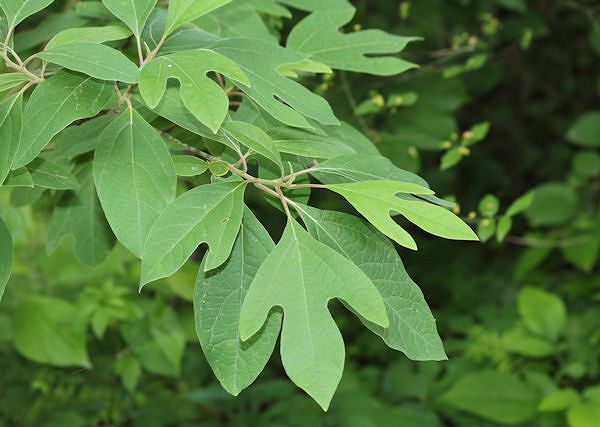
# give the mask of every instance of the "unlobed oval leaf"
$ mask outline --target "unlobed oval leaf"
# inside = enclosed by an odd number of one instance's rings
[[[54,2],[54,0],[0,0],[0,5],[7,19],[9,29],[13,29],[21,22],[28,17],[42,10]]]
[[[64,44],[60,44],[36,54],[35,56],[41,59],[61,66],[68,69],[86,74],[101,80],[119,81],[131,84],[137,83],[139,78],[139,71],[138,67],[119,51],[103,44],[86,41],[80,41]]]
[[[102,2],[110,12],[126,24],[136,37],[139,39],[145,24],[152,11],[157,4],[157,0],[102,0]]]
[[[125,39],[131,36],[131,32],[126,27],[119,25],[108,25],[110,26],[96,27],[70,28],[63,31],[54,36],[46,45],[45,50],[47,50],[66,44],[77,42],[105,43],[105,42]]]
[[[167,23],[166,25],[165,34],[169,34],[182,25],[192,21],[222,6],[231,2],[233,0],[171,0],[169,3]]]
[[[51,140],[55,135],[76,120],[92,117],[99,113],[113,95],[113,83],[97,80],[90,77],[68,71],[59,71],[58,73],[36,86],[23,111],[23,122],[27,124],[23,129],[14,162],[12,166],[13,170],[26,165],[32,161]]]
[[[131,108],[126,110],[105,129],[96,151],[94,163],[94,179],[102,206],[113,231],[122,244],[137,256],[141,256],[144,243],[153,224],[164,209],[176,198],[176,172],[171,156],[164,142],[153,128],[135,110]]]

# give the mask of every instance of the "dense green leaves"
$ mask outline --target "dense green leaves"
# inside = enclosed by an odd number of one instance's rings
[[[408,43],[418,39],[413,37],[404,37],[391,35],[379,30],[360,31],[344,35],[338,29],[350,21],[354,15],[353,8],[339,9],[333,9],[318,12],[310,15],[293,28],[287,41],[287,47],[298,52],[311,54],[311,60],[321,62],[333,68],[337,69],[381,75],[393,75],[401,73],[417,66],[399,58],[391,56],[381,56],[385,54],[394,54],[403,50]]]
[[[235,81],[246,85],[250,84],[244,73],[236,63],[223,56],[209,50],[197,49],[160,57],[145,65],[140,75],[140,92],[150,108],[155,108],[163,98],[168,78],[177,78],[181,84],[180,95],[184,105],[197,119],[216,133],[227,114],[229,107],[229,98],[218,84],[207,76],[208,71],[214,71],[222,74]]]
[[[246,342],[241,341],[238,327],[242,304],[249,287],[259,268],[270,254],[274,246],[269,234],[250,211],[246,209],[239,232],[230,257],[224,265],[207,273],[201,267],[197,279],[194,300],[197,333],[205,355],[215,374],[225,389],[233,395],[237,395],[245,388],[252,383],[263,369],[272,353],[281,327],[281,316],[279,312],[270,315],[264,328],[252,339]]]
[[[99,197],[108,220],[117,238],[132,252],[137,256],[141,256],[146,238],[154,222],[165,208],[175,199],[176,185],[176,174],[172,159],[164,143],[153,128],[134,109],[127,109],[107,127],[96,150],[94,165],[94,177]]]
[[[388,346],[403,352],[412,360],[445,360],[446,356],[439,336],[436,329],[435,321],[418,286],[409,277],[392,243],[358,218],[346,214],[330,211],[323,211],[306,206],[299,206],[298,211],[308,230],[313,237],[340,253],[362,270],[372,281],[383,298],[390,324],[386,329],[359,316],[365,325],[374,332],[382,337]]]
[[[112,83],[100,81],[78,74],[66,71],[60,71],[37,86],[33,92],[23,111],[23,122],[27,124],[23,130],[13,166],[14,169],[24,166],[33,160],[58,132],[77,120],[95,116],[106,104],[113,94]]]
[[[257,272],[244,301],[240,321],[241,340],[247,341],[261,330],[273,307],[280,307],[285,311],[281,340],[281,356],[287,375],[301,388],[313,397],[324,409],[328,407],[342,374],[344,362],[344,346],[342,337],[327,308],[328,302],[335,297],[342,300],[365,319],[382,327],[388,327],[389,322],[381,296],[371,281],[360,269],[334,250],[315,240],[295,220],[290,220],[280,241]]]
[[[41,59],[61,66],[65,68],[83,73],[95,78],[103,80],[121,81],[129,84],[137,83],[139,74],[137,66],[130,61],[124,54],[117,50],[101,44],[85,41],[79,41],[59,45],[51,48],[47,48],[44,52],[40,52],[36,56]]]
[[[432,195],[432,191],[419,185],[411,183],[381,180],[382,181],[366,181],[347,184],[328,185],[327,188],[342,195],[364,216],[378,229],[401,245],[411,249],[417,248],[414,240],[404,229],[394,222],[390,216],[390,212],[397,212],[424,230],[432,234],[450,239],[467,240],[477,240],[475,233],[454,214],[443,208],[411,196],[412,195]],[[403,197],[398,197],[401,193]]]
[[[166,208],[154,223],[150,230],[142,252],[141,286],[174,273],[182,266],[201,243],[207,243],[209,247],[204,270],[209,271],[223,264],[229,256],[240,227],[243,211],[243,197],[246,183],[234,181],[201,186],[187,192],[181,196]]]
[[[1,300],[11,273],[13,262],[13,242],[12,237],[2,218],[0,216],[0,302]]]

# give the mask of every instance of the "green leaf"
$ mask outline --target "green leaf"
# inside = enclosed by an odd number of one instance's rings
[[[491,194],[488,194],[482,198],[479,202],[478,209],[481,215],[488,218],[493,218],[498,212],[500,203],[497,197]]]
[[[535,336],[520,328],[516,328],[505,332],[502,336],[502,343],[505,349],[512,353],[519,354],[525,356],[538,358],[543,357],[547,357],[553,354],[555,350],[553,343],[546,338]]]
[[[8,22],[8,28],[13,29],[26,18],[42,10],[51,4],[55,0],[0,0],[0,6],[4,12]]]
[[[169,3],[167,24],[166,25],[165,34],[171,34],[174,30],[183,25],[211,12],[216,9],[229,3],[233,0],[171,0]]]
[[[176,172],[178,176],[186,177],[190,177],[197,176],[202,174],[208,170],[208,164],[203,160],[196,157],[191,156],[187,155],[179,155],[173,157],[173,161],[175,166]]]
[[[279,68],[285,65],[300,63],[307,58],[307,55],[297,53],[273,43],[266,42],[261,40],[237,39],[228,39],[219,42],[212,46],[215,51],[228,57],[238,64],[247,75],[251,85],[241,84],[240,88],[262,108],[279,121],[290,126],[305,128],[314,128],[305,117],[315,120],[324,125],[340,125],[338,121],[326,100],[312,92],[297,82],[285,77],[278,73]]]
[[[349,34],[343,34],[338,29],[350,21],[355,13],[354,9],[346,8],[344,9],[334,9],[314,13],[310,15],[294,27],[287,40],[287,47],[298,52],[306,53],[311,55],[311,60],[325,64],[334,69],[338,69],[384,76],[395,75],[416,67],[416,65],[393,56],[382,56],[386,54],[395,54],[404,50],[408,43],[420,39],[412,37],[406,37],[391,35],[379,30],[371,30],[354,32]]]
[[[119,81],[131,84],[137,83],[139,78],[139,68],[132,62],[121,52],[108,46],[102,44],[86,41],[80,41],[57,45],[35,55],[35,56],[45,61],[56,64],[68,69],[86,74],[101,80]]]
[[[553,226],[560,225],[568,221],[574,214],[577,206],[578,198],[576,193],[572,188],[565,184],[557,182],[551,182],[542,185],[533,190],[533,194],[531,202],[525,211],[526,216],[534,226]]]
[[[88,120],[80,125],[74,126],[70,126],[59,133],[53,140],[53,150],[47,154],[52,160],[70,159],[95,150],[101,139],[102,131],[117,117],[113,114],[107,114]]]
[[[449,169],[455,166],[460,163],[460,162],[464,157],[463,151],[460,149],[463,147],[453,147],[445,153],[442,157],[440,165],[440,170],[444,171]]]
[[[539,289],[528,287],[520,292],[518,299],[518,310],[525,326],[530,332],[547,338],[552,341],[556,341],[566,327],[567,317],[566,309],[563,301],[557,296]]]
[[[184,105],[197,119],[216,133],[227,115],[229,108],[229,99],[223,89],[213,80],[207,76],[207,72],[214,71],[220,73],[241,84],[249,84],[247,77],[241,69],[231,60],[210,50],[202,49],[195,49],[162,56],[150,62],[144,66],[140,75],[140,92],[144,100],[151,109],[156,108],[165,94],[169,78],[176,78],[181,83],[180,95]]]
[[[332,184],[349,183],[361,181],[380,180],[385,180],[407,182],[419,185],[424,187],[428,186],[425,180],[415,174],[396,167],[388,158],[378,155],[372,155],[361,153],[338,156],[320,163],[316,165],[311,173],[318,180],[326,184]]]
[[[567,413],[567,419],[570,427],[597,427],[598,423],[597,422],[600,418],[600,403],[586,403],[584,404],[576,405],[569,409]]]
[[[369,277],[383,298],[390,324],[388,328],[384,328],[359,316],[362,322],[372,331],[381,337],[387,345],[406,354],[412,360],[447,360],[442,343],[437,331],[435,321],[421,291],[408,275],[394,246],[386,237],[376,231],[362,220],[352,215],[330,211],[323,211],[299,204],[297,210],[312,236],[341,254],[351,261]]]
[[[238,121],[229,121],[223,124],[223,130],[225,134],[251,150],[271,161],[283,171],[283,163],[277,147],[271,138],[261,129],[249,123]]]
[[[74,248],[76,257],[83,263],[90,266],[96,266],[102,262],[114,245],[115,239],[102,210],[96,193],[91,166],[86,166],[78,175],[81,187],[78,191],[65,194],[54,209],[48,232],[46,247],[48,253],[52,253],[67,236],[72,235],[75,241]]]
[[[342,337],[327,308],[328,302],[335,297],[342,300],[365,319],[385,328],[389,323],[381,296],[369,278],[357,267],[341,255],[313,238],[294,220],[290,219],[281,240],[260,268],[244,300],[240,321],[241,340],[246,341],[262,329],[271,309],[279,305],[285,313],[281,338],[281,357],[287,375],[301,388],[317,401],[322,408],[327,409],[341,377],[344,363],[344,345]]]
[[[102,0],[103,3],[109,11],[127,25],[134,35],[139,39],[146,22],[152,11],[156,5],[157,0]]]
[[[12,168],[16,169],[26,165],[34,159],[55,135],[74,121],[91,117],[99,113],[113,95],[113,84],[66,71],[59,71],[57,74],[47,79],[36,87],[25,107],[23,114],[23,123],[27,124],[23,129],[18,150]]]
[[[571,407],[579,404],[582,400],[576,390],[569,388],[565,389],[561,389],[553,392],[544,397],[539,406],[539,411],[544,412],[565,411]]]
[[[0,186],[3,184],[12,168],[19,145],[19,141],[22,129],[22,95],[16,94],[0,103],[0,141],[3,141],[0,144]]]
[[[242,182],[223,182],[197,187],[183,194],[163,211],[151,228],[142,253],[141,287],[152,281],[169,276],[179,270],[201,243],[207,243],[210,249],[205,263],[205,270],[209,271],[222,265],[229,256],[240,227],[243,211],[243,198],[246,184]]]
[[[378,181],[367,181],[344,184],[327,185],[327,188],[343,196],[372,224],[383,233],[401,245],[411,249],[417,249],[415,241],[403,228],[394,222],[390,216],[392,211],[400,214],[424,230],[434,235],[445,238],[459,240],[477,240],[476,234],[454,214],[446,209],[413,197],[406,197],[406,195],[431,195],[434,191],[416,184],[404,182],[382,180]],[[404,197],[396,197],[400,193]]]
[[[19,168],[9,173],[9,174],[4,183],[4,186],[9,187],[22,187],[33,188],[34,186],[33,180],[29,171],[25,168]]]
[[[538,394],[514,375],[498,372],[485,372],[468,374],[459,379],[448,392],[443,395],[441,399],[443,403],[453,407],[501,424],[514,425],[524,422],[535,416],[538,403]]]
[[[10,277],[13,263],[13,242],[11,234],[0,216],[0,300],[1,302],[8,281]]]
[[[268,319],[264,328],[251,340],[243,343],[240,339],[238,327],[242,304],[249,287],[259,268],[269,255],[275,245],[268,233],[250,211],[246,208],[241,227],[228,262],[206,274],[201,266],[197,279],[194,300],[197,333],[205,356],[223,387],[231,394],[237,395],[252,383],[264,368],[273,351],[281,326],[281,313],[273,313]]]
[[[28,77],[22,73],[5,73],[0,75],[0,94],[5,92],[22,84],[25,82],[29,81]]]
[[[19,304],[13,316],[13,334],[15,347],[25,357],[35,362],[62,367],[72,366],[91,367],[86,350],[86,323],[76,307],[64,300],[46,297],[36,296],[37,297],[24,300]]]
[[[574,144],[590,147],[600,147],[600,111],[593,111],[585,114],[578,118],[570,128],[567,133],[567,139]]]
[[[53,37],[46,45],[45,50],[51,49],[63,45],[76,42],[90,42],[96,44],[125,39],[131,36],[131,32],[126,28],[120,25],[108,25],[110,26],[96,27],[72,28],[64,30]]]
[[[126,353],[122,354],[119,354],[115,363],[115,373],[120,376],[123,385],[130,393],[134,392],[142,374],[141,364],[135,356],[130,353]]]
[[[110,225],[120,242],[136,256],[140,256],[146,239],[152,225],[164,209],[176,198],[176,173],[171,156],[164,142],[153,128],[134,109],[127,109],[109,125],[103,133],[95,154],[94,167],[94,176],[99,198]]]
[[[312,159],[330,159],[345,154],[350,154],[355,153],[355,150],[337,139],[333,138],[328,135],[322,135],[298,129],[283,127],[276,127],[268,130],[268,135],[270,136],[279,152],[301,156]]]
[[[509,207],[506,212],[506,216],[511,217],[519,214],[526,210],[531,204],[533,200],[535,192],[531,191],[516,199]]]
[[[45,159],[37,158],[27,166],[27,169],[30,173],[34,186],[50,189],[59,190],[64,190],[79,189],[79,184],[77,178],[72,174],[68,168],[64,166]]]

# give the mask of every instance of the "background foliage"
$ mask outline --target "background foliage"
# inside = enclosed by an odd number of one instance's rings
[[[458,194],[456,212],[476,227],[483,245],[463,244],[419,236],[419,254],[399,249],[407,269],[422,288],[436,318],[449,362],[414,362],[383,345],[346,311],[334,306],[335,316],[348,346],[344,379],[327,413],[285,379],[277,352],[253,387],[233,398],[218,385],[197,343],[191,302],[197,267],[187,266],[174,276],[150,285],[138,296],[139,262],[119,245],[93,271],[81,263],[95,264],[68,241],[52,240],[51,214],[55,201],[51,192],[0,190],[0,213],[7,222],[16,245],[15,268],[0,309],[0,425],[13,426],[220,426],[490,426],[501,425],[594,427],[600,425],[600,285],[596,263],[600,244],[599,187],[600,165],[600,84],[598,66],[600,51],[600,4],[591,0],[423,0],[415,1],[355,1],[359,13],[344,31],[379,27],[396,34],[425,37],[423,42],[411,43],[403,56],[422,67],[396,77],[380,78],[342,72],[303,81],[330,101],[338,116],[365,132],[395,165],[422,174],[440,194]],[[27,22],[14,39],[20,50],[34,49],[63,28],[84,25],[94,2],[57,2],[49,10]],[[277,2],[259,2],[271,31],[286,33],[293,23],[282,17]],[[314,203],[323,208],[345,209],[341,199],[314,194]],[[64,212],[64,223],[77,228],[77,212]],[[83,192],[91,176],[89,169],[77,172]],[[274,229],[283,230],[283,218],[271,214]],[[233,26],[243,26],[243,18],[233,13],[229,18]],[[52,352],[39,351],[51,342]]]

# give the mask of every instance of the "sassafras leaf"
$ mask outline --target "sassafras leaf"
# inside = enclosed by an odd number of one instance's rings
[[[402,246],[416,250],[417,246],[414,240],[401,226],[394,222],[390,216],[392,212],[398,213],[426,231],[440,237],[459,240],[478,240],[477,235],[459,218],[448,210],[412,196],[413,195],[432,195],[433,191],[420,185],[406,182],[382,180],[378,181],[366,181],[347,184],[340,184],[328,185],[329,189],[343,196],[375,227]]]
[[[196,283],[194,306],[197,333],[204,353],[216,376],[227,391],[237,396],[241,391],[252,383],[263,369],[272,353],[281,327],[281,313],[273,313],[268,319],[264,328],[249,342],[242,342],[239,336],[239,321],[242,303],[250,285],[259,268],[275,246],[269,234],[255,217],[250,210],[246,208],[242,224],[230,257],[221,267],[206,273],[201,266]]]
[[[18,149],[20,136],[22,129],[22,95],[17,94],[3,101],[0,105],[0,141],[3,141],[0,144],[0,185],[3,184],[12,168],[13,163]]]
[[[157,0],[102,0],[102,2],[107,9],[114,15],[127,25],[136,37],[139,38],[146,22],[157,2]]]
[[[118,81],[133,84],[138,83],[139,73],[139,68],[132,62],[121,52],[108,46],[102,44],[85,41],[79,41],[59,45],[34,55],[42,60],[50,62],[71,70],[83,73],[101,80]]]
[[[113,94],[113,83],[97,80],[90,77],[67,71],[59,71],[58,73],[36,86],[23,111],[23,122],[27,124],[23,130],[18,148],[12,168],[16,169],[26,165],[34,159],[56,134],[75,121],[81,119],[93,117],[105,106]]]
[[[226,116],[229,108],[229,98],[218,84],[207,76],[208,71],[218,72],[241,84],[250,84],[246,76],[237,64],[224,56],[205,49],[196,49],[159,57],[145,65],[140,76],[140,91],[143,98],[150,108],[156,108],[165,94],[168,79],[175,78],[179,80],[181,86],[180,95],[184,105],[197,119],[216,133]]]
[[[55,35],[47,44],[45,48],[46,50],[57,47],[61,45],[77,42],[105,43],[105,42],[125,39],[131,36],[131,31],[120,25],[109,25],[111,26],[97,27],[69,28]]]
[[[152,127],[133,109],[126,110],[104,130],[95,154],[94,167],[94,177],[99,197],[108,220],[115,234],[121,243],[137,256],[141,255],[145,240],[153,223],[164,209],[176,198],[176,172],[171,156],[164,142]]]
[[[241,339],[247,341],[262,329],[272,307],[283,307],[284,317],[281,339],[281,356],[287,375],[301,388],[314,398],[322,408],[327,409],[342,375],[345,353],[343,339],[327,307],[330,300],[336,298],[341,300],[366,319],[382,327],[388,327],[389,323],[383,300],[371,280],[356,266],[337,252],[314,239],[291,218],[280,241],[260,268],[244,300],[240,322]]]
[[[177,28],[184,24],[192,21],[208,13],[231,2],[233,0],[171,0],[169,3],[167,23],[166,25],[165,34],[170,34]]]
[[[142,252],[142,269],[140,286],[161,278],[167,277],[176,272],[188,259],[201,243],[208,243],[209,249],[205,264],[206,272],[218,267],[228,259],[240,227],[244,206],[243,199],[246,183],[237,182],[223,182],[200,186],[183,194],[165,209],[152,226]]]
[[[14,28],[21,22],[28,17],[42,10],[51,4],[55,0],[0,0],[0,5],[7,19],[9,28]]]

